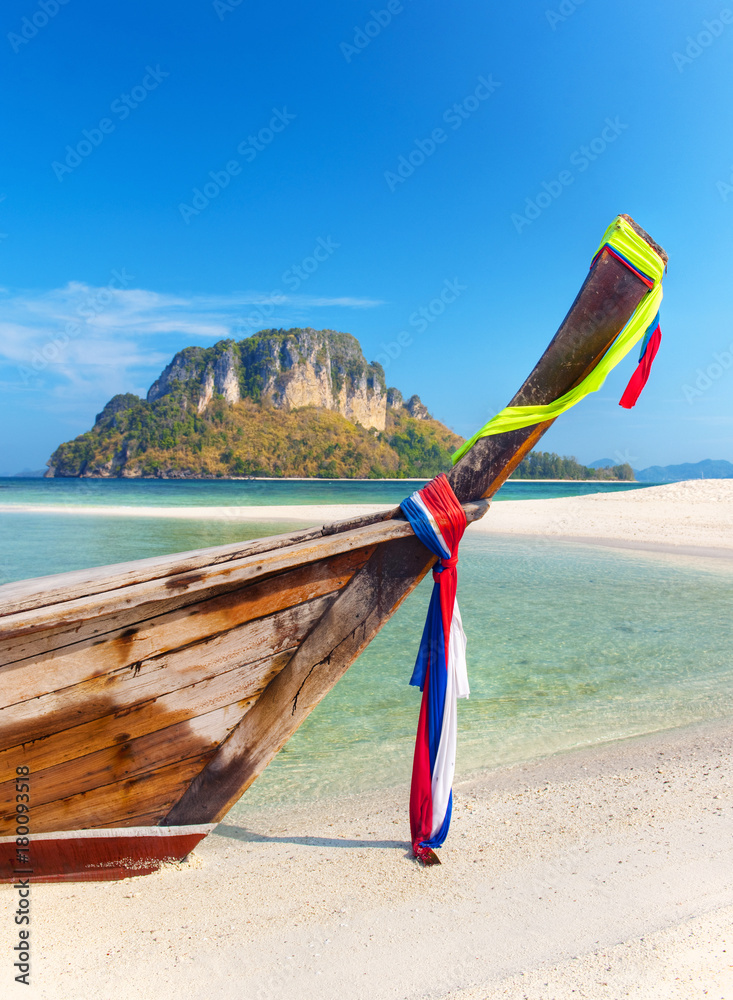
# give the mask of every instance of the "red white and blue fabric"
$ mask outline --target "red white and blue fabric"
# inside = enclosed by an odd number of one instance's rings
[[[455,767],[457,724],[457,699],[470,696],[466,666],[466,640],[456,599],[458,545],[466,527],[465,514],[445,476],[441,475],[402,503],[401,507],[418,537],[440,559],[433,571],[434,585],[423,635],[410,684],[418,686],[423,694],[417,731],[410,799],[410,820],[413,847],[416,857],[426,861],[433,849],[442,846],[448,833],[452,807],[452,784]]]

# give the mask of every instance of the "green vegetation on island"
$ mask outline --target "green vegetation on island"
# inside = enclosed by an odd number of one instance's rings
[[[93,429],[58,447],[49,461],[49,475],[60,477],[140,477],[163,478],[275,477],[369,478],[431,477],[450,468],[450,455],[463,441],[430,415],[416,395],[405,403],[399,390],[387,388],[381,365],[367,363],[355,338],[341,332],[298,330],[264,331],[242,342],[223,341],[207,349],[192,347],[179,352],[154,383],[145,400],[130,393],[114,396],[97,417]]]
[[[130,393],[114,396],[99,413],[91,430],[59,446],[50,458],[48,476],[63,477],[186,478],[273,477],[354,478],[430,478],[451,468],[451,455],[464,440],[432,417],[417,395],[405,401],[398,389],[387,387],[382,366],[367,362],[357,340],[347,333],[298,329],[264,330],[240,342],[225,339],[209,348],[189,347],[177,353],[150,388],[146,400]],[[575,459],[537,451],[524,458],[513,476],[530,479],[634,481],[634,472],[628,464],[593,469],[579,464]]]
[[[431,477],[450,468],[450,454],[462,441],[433,419],[416,420],[405,413],[388,413],[386,430],[379,432],[354,425],[339,413],[311,406],[288,411],[258,405],[245,399],[231,406],[216,398],[202,415],[166,396],[153,404],[130,395],[114,397],[99,416],[92,430],[57,448],[50,460],[55,476],[105,476],[171,478],[207,478],[247,476],[349,478]]]
[[[533,451],[522,461],[512,475],[513,478],[524,479],[584,480],[635,481],[633,468],[627,463],[607,467],[593,468],[581,465],[574,457],[560,456],[554,453]]]

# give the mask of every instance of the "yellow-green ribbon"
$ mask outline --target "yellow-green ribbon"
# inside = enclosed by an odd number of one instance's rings
[[[620,215],[613,221],[604,234],[596,254],[606,245],[616,250],[653,282],[653,286],[641,301],[630,318],[593,371],[586,376],[581,383],[551,403],[544,405],[506,406],[456,451],[452,457],[453,464],[457,463],[479,439],[555,419],[589,394],[600,389],[609,373],[626,355],[642,337],[659,310],[662,297],[662,279],[665,267],[661,258],[635,231]]]

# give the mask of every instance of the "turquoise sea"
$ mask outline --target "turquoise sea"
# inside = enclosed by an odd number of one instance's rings
[[[0,478],[0,506],[7,504],[125,506],[198,506],[328,504],[351,503],[397,503],[412,491],[425,485],[426,480],[338,480],[316,479],[291,480],[281,479],[181,480]],[[600,482],[510,481],[504,484],[495,499],[500,500],[573,496],[596,492],[615,492],[648,487],[654,484]]]
[[[331,504],[398,504],[404,497],[425,484],[425,480],[198,480],[161,480],[0,478],[0,583],[231,542],[303,528],[303,521],[268,523],[266,510],[260,522],[160,518],[141,515],[140,508],[247,506]],[[644,488],[639,484],[607,484],[568,482],[509,482],[499,491],[496,500],[574,496],[592,492]],[[135,507],[135,517],[115,515],[99,516],[106,507]],[[79,508],[94,508],[98,515],[93,517],[78,512]],[[69,508],[68,513],[57,513],[63,507]],[[54,506],[54,513],[43,510]]]
[[[630,551],[512,538],[471,538],[468,533],[461,544],[458,599],[468,640],[469,699],[458,703],[459,730],[457,776],[576,748],[733,715],[733,624],[733,566],[674,557],[639,555]],[[420,693],[408,685],[432,585],[429,577],[418,587],[234,809],[234,817],[262,805],[409,783]]]
[[[458,775],[592,744],[733,715],[732,639],[733,563],[587,546],[555,540],[473,536],[469,530],[462,543],[459,567],[459,601],[469,642],[470,700],[459,703]],[[10,480],[0,480],[0,542],[2,581],[233,541],[288,529],[284,523],[251,523],[48,512],[43,507],[105,505],[141,507],[396,502],[421,484],[409,482],[258,481]],[[242,817],[250,808],[408,783],[420,694],[408,684],[431,587],[427,580],[421,584],[231,813]],[[497,500],[570,495],[599,490],[599,483],[509,483]],[[636,488],[635,484],[600,485],[609,490]]]

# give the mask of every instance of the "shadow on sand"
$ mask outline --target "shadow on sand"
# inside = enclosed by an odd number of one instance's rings
[[[396,848],[409,849],[410,845],[406,841],[383,840],[363,840],[339,838],[330,838],[310,836],[297,837],[281,836],[270,836],[257,833],[238,826],[222,823],[212,831],[212,835],[218,835],[243,842],[282,843],[320,847],[349,848]]]

